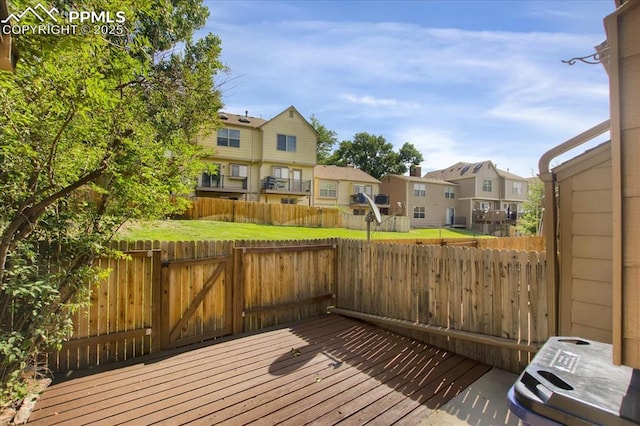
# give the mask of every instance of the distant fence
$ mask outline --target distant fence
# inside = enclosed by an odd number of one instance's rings
[[[437,245],[398,244],[334,239],[304,241],[275,241],[119,242],[115,247],[129,255],[129,259],[100,259],[99,266],[110,269],[110,274],[93,290],[89,306],[75,313],[73,333],[60,351],[49,355],[49,366],[52,371],[66,371],[130,359],[167,349],[322,315],[333,305],[338,313],[354,315],[462,354],[514,372],[520,371],[527,363],[530,355],[547,337],[545,253],[497,250]]]
[[[544,236],[525,236],[521,237],[485,238],[443,238],[421,239],[396,239],[372,240],[372,242],[379,243],[413,244],[418,245],[436,245],[480,248],[485,249],[497,249],[527,251],[545,251],[545,240]]]
[[[483,249],[434,245],[376,244],[353,240],[342,240],[339,245],[339,255],[336,312],[371,321],[435,345],[507,370],[519,372],[528,364],[532,353],[548,338],[545,260],[545,253]]]
[[[366,216],[341,213],[339,209],[331,207],[320,207],[246,201],[197,197],[192,200],[192,206],[181,216],[187,219],[205,219],[230,222],[293,226],[332,228],[341,228],[361,230],[366,230]],[[399,232],[408,232],[410,228],[408,217],[383,216],[383,223],[379,225],[372,224],[372,231]]]
[[[230,222],[293,226],[335,228],[342,227],[342,215],[338,209],[333,208],[258,202],[197,197],[192,200],[192,205],[182,216],[187,219],[206,219]]]
[[[410,232],[410,222],[408,217],[404,216],[382,216],[382,223],[378,225],[373,222],[371,225],[372,232],[378,231],[387,232]],[[366,230],[367,228],[366,216],[362,215],[358,215],[344,214],[343,212],[341,222],[343,227],[349,229],[362,230]]]

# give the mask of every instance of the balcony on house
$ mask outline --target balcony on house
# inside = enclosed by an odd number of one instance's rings
[[[520,215],[515,211],[493,210],[473,210],[473,223],[487,223],[489,224],[502,223],[516,224],[515,223]]]
[[[276,193],[287,194],[308,195],[311,191],[311,180],[306,180],[282,178],[272,176],[268,176],[261,180],[261,188],[263,193]]]
[[[370,196],[376,205],[380,208],[389,208],[389,196],[385,194],[378,194],[372,197]],[[350,198],[350,207],[356,207],[361,206],[363,207],[368,205],[364,197],[361,193],[356,194],[352,194]]]
[[[234,176],[213,174],[203,173],[199,184],[196,188],[197,191],[214,192],[241,193],[248,193],[248,178],[241,176]]]

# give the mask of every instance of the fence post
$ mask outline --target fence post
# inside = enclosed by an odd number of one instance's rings
[[[154,250],[152,256],[152,328],[152,345],[151,352],[154,353],[159,352],[162,348],[161,339],[162,341],[162,321],[163,316],[162,305],[162,255],[160,250]]]
[[[238,334],[244,332],[244,319],[243,315],[244,305],[244,284],[243,263],[242,261],[244,252],[241,247],[236,247],[234,242],[232,246],[233,278],[232,283],[233,283],[232,296],[233,303],[232,318],[232,330],[233,334]]]
[[[158,332],[160,335],[160,347],[162,350],[169,349],[170,341],[169,337],[170,331],[170,314],[171,310],[170,285],[170,271],[168,267],[164,267],[161,263],[168,262],[169,258],[169,249],[171,248],[173,252],[172,256],[175,252],[175,244],[173,243],[162,242],[161,247],[161,262],[160,266],[161,270],[160,299],[160,311],[161,315],[160,320],[160,326]]]

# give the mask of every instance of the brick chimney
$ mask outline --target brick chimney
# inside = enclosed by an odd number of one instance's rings
[[[421,167],[419,166],[412,166],[410,170],[410,176],[415,177],[421,177]]]

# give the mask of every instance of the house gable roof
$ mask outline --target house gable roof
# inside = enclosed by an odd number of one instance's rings
[[[444,169],[432,171],[425,174],[424,177],[432,179],[447,180],[457,180],[475,177],[479,171],[485,168],[491,168],[501,177],[507,179],[524,181],[527,179],[506,171],[496,168],[492,161],[487,160],[485,161],[475,163],[459,162],[451,166]]]
[[[224,126],[228,125],[232,125],[253,128],[258,128],[268,121],[267,120],[250,116],[247,115],[249,114],[241,115],[219,111],[218,115],[221,122]]]
[[[394,175],[390,174],[385,176],[383,180],[388,178],[393,179],[403,180],[407,182],[424,183],[436,184],[449,186],[458,184],[440,179],[436,179],[425,177],[412,176],[398,175]]]
[[[243,115],[235,114],[222,111],[218,113],[220,120],[223,125],[231,125],[240,126],[258,129],[280,117],[291,110],[293,110],[297,115],[309,128],[314,134],[318,135],[317,131],[313,127],[294,106],[290,106],[269,120],[250,116],[246,113]]]
[[[319,134],[300,112],[292,105],[291,105],[275,116],[271,119],[262,123],[259,127],[262,127],[277,119],[285,114],[287,114],[292,110],[308,127],[316,136],[319,136]]]
[[[380,183],[380,181],[363,171],[352,167],[344,167],[332,165],[317,165],[314,169],[314,176],[319,179],[333,180],[376,183]]]

